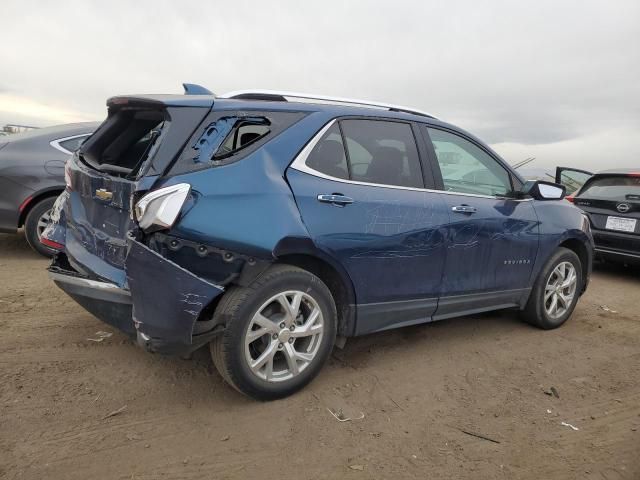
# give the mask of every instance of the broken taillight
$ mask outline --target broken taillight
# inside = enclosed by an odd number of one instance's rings
[[[139,225],[143,230],[154,229],[161,229],[170,228],[176,220],[189,194],[191,188],[190,184],[182,183],[155,190],[146,194],[136,203],[134,211],[136,219]]]
[[[40,242],[44,245],[55,250],[62,250],[64,249],[64,245],[57,242],[51,240],[43,236],[40,238]]]

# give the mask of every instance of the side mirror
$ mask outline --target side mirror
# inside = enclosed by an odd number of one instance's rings
[[[560,200],[564,198],[566,194],[566,187],[555,183],[543,181],[527,181],[522,187],[519,193],[523,197],[529,196],[537,200]]]

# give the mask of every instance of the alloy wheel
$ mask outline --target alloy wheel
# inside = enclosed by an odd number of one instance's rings
[[[37,225],[36,232],[38,239],[40,239],[43,233],[49,222],[50,218],[51,211],[49,210],[48,210],[42,214],[38,220]]]
[[[547,314],[550,318],[555,319],[562,317],[567,312],[571,305],[576,292],[577,282],[577,275],[576,270],[572,263],[564,261],[558,264],[551,273],[546,283],[544,297],[544,307]]]
[[[321,309],[315,299],[303,291],[292,290],[279,293],[263,303],[252,318],[245,333],[244,347],[245,353],[245,360],[252,373],[261,379],[270,382],[279,382],[288,380],[298,375],[312,363],[317,354],[321,344],[324,330],[324,321]]]

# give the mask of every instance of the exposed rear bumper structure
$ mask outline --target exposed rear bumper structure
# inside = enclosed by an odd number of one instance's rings
[[[135,338],[136,334],[132,314],[132,301],[130,292],[120,288],[114,284],[81,277],[77,272],[66,270],[56,265],[54,260],[54,264],[49,269],[49,275],[56,285],[92,314],[102,321],[122,331]]]
[[[126,262],[127,284],[124,288],[110,282],[85,276],[72,268],[62,254],[57,257],[49,269],[50,275],[56,285],[97,318],[129,335],[148,351],[170,354],[187,354],[207,343],[222,330],[222,326],[214,323],[207,308],[223,292],[223,288],[200,278],[133,239],[129,239],[129,249]]]

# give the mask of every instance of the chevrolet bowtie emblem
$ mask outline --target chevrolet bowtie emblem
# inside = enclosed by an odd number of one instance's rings
[[[96,197],[101,200],[108,201],[112,199],[113,195],[113,193],[103,188],[99,189],[97,189],[95,193]]]

